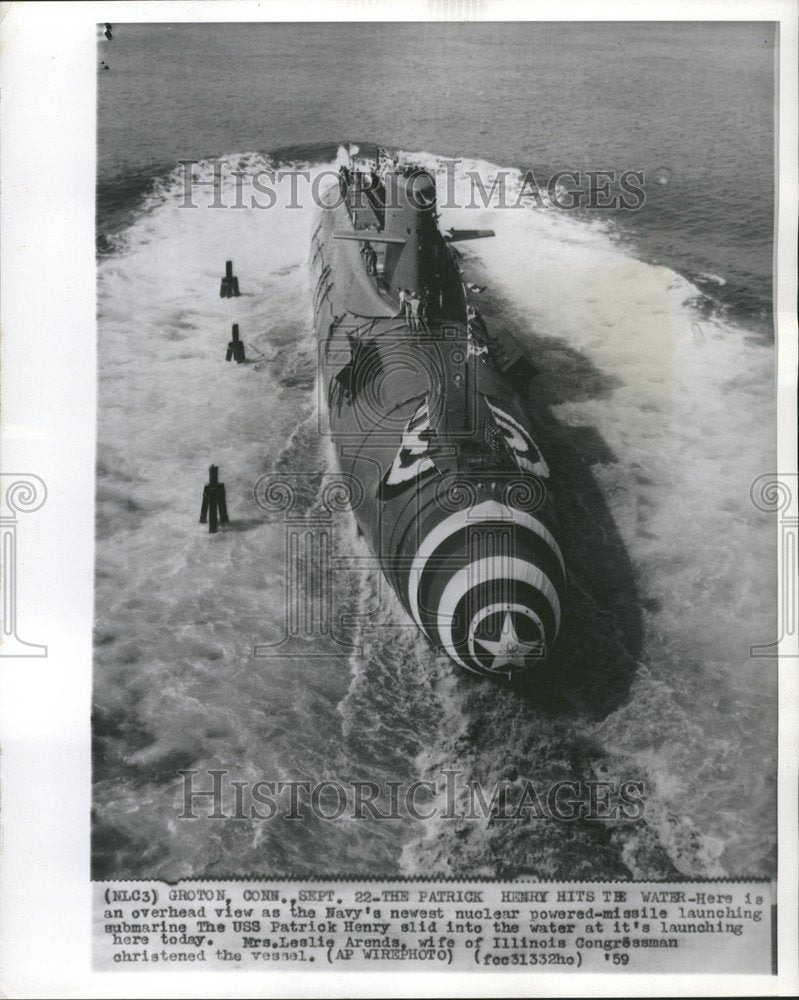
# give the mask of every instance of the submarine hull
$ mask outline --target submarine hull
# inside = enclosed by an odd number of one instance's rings
[[[319,359],[320,388],[340,469],[351,485],[353,511],[363,536],[410,618],[435,646],[463,668],[483,675],[510,677],[540,665],[552,649],[559,633],[567,574],[560,548],[547,464],[535,442],[522,395],[531,371],[514,345],[494,339],[469,307],[456,261],[436,225],[432,177],[408,168],[387,173],[359,203],[353,180],[327,192],[312,231],[309,261]]]

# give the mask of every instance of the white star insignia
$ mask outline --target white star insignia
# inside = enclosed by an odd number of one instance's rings
[[[533,650],[541,647],[541,641],[523,642],[516,633],[510,612],[506,612],[499,640],[493,640],[476,637],[476,641],[488,652],[494,656],[491,666],[491,670],[497,670],[503,667],[509,666],[524,667],[526,656]]]

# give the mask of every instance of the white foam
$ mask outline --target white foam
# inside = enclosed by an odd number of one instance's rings
[[[562,340],[619,384],[610,395],[559,405],[555,416],[565,424],[596,427],[619,461],[593,470],[633,562],[641,598],[655,600],[657,609],[646,614],[642,669],[628,703],[591,732],[625,771],[646,774],[650,790],[649,814],[678,869],[688,874],[716,875],[770,870],[774,815],[764,794],[764,809],[755,812],[738,782],[762,787],[763,773],[774,764],[775,672],[771,661],[749,659],[749,645],[773,639],[776,589],[772,522],[752,505],[748,489],[757,476],[774,468],[773,351],[727,323],[699,315],[693,304],[699,291],[675,272],[637,260],[612,235],[607,225],[588,222],[556,208],[443,210],[443,227],[494,228],[497,238],[466,244],[465,269],[472,255],[489,274],[491,285],[527,318],[531,334]],[[463,206],[471,201],[470,170],[490,180],[499,168],[481,161],[462,161],[456,168],[456,199]],[[730,725],[737,717],[743,725],[736,739],[730,741]],[[445,197],[445,175],[439,166],[439,200]],[[424,153],[418,158],[433,170],[437,159]],[[507,184],[509,203],[519,187]]]
[[[110,641],[97,652],[100,706],[134,714],[151,735],[151,743],[130,750],[130,763],[143,764],[179,751],[202,760],[272,761],[281,774],[293,772],[288,754],[315,767],[320,727],[340,725],[325,706],[355,701],[364,674],[311,673],[274,665],[250,671],[252,643],[280,631],[283,575],[281,526],[267,523],[252,499],[252,483],[281,456],[300,423],[315,420],[315,393],[281,385],[281,373],[313,358],[314,344],[306,265],[313,204],[287,209],[288,186],[279,187],[279,207],[264,211],[183,207],[180,172],[161,182],[98,272],[100,395],[98,501],[98,628]],[[590,223],[550,207],[515,210],[442,209],[441,227],[495,228],[497,238],[465,245],[463,262],[476,258],[496,293],[528,321],[531,333],[563,341],[618,385],[609,395],[559,405],[559,421],[597,428],[619,461],[592,470],[632,558],[641,597],[648,599],[641,667],[628,702],[601,723],[580,725],[610,759],[618,776],[645,774],[649,790],[647,821],[680,872],[705,875],[767,872],[773,839],[772,792],[762,780],[773,766],[774,677],[768,661],[749,659],[748,645],[773,639],[774,573],[771,521],[749,503],[749,484],[773,466],[772,353],[719,320],[705,320],[691,305],[697,290],[674,272],[638,261],[615,240],[608,224]],[[436,704],[444,722],[416,763],[419,773],[450,762],[469,720],[459,681],[438,667],[421,639],[400,634],[403,677],[419,675],[420,697]],[[245,530],[209,538],[196,522],[209,463],[219,464],[232,516]],[[153,789],[151,810],[137,813],[135,828],[156,841],[173,813]],[[222,200],[236,201],[229,168],[270,169],[269,159],[247,153],[226,158]],[[258,362],[244,366],[223,363],[231,322],[238,322],[248,356]],[[217,297],[225,260],[232,259],[243,295],[230,301]],[[210,862],[221,849],[210,831],[193,833],[192,850]],[[468,201],[466,171],[496,172],[496,165],[464,160],[457,167],[457,191]],[[644,838],[631,832],[625,851],[630,868],[645,871]],[[128,807],[109,790],[100,797],[110,816]],[[178,877],[185,866],[177,846],[164,871]],[[247,851],[263,852],[252,832],[240,849],[248,871]],[[262,705],[268,704],[272,728],[264,746]],[[403,861],[410,874],[418,856],[408,842]],[[199,181],[214,178],[211,163],[196,166]],[[370,656],[390,655],[377,639],[369,643]],[[195,201],[212,198],[213,187],[196,187]],[[435,168],[437,157],[423,153],[418,160]],[[236,692],[233,708],[220,691]]]

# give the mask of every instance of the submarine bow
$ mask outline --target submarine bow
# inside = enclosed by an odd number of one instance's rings
[[[490,234],[480,231],[442,235],[437,224],[435,180],[428,172],[379,155],[373,165],[357,164],[342,168],[338,185],[326,191],[311,236],[310,265],[321,379],[340,470],[358,481],[362,501],[353,509],[358,526],[409,616],[430,641],[460,666],[482,675],[510,677],[541,663],[552,650],[560,629],[567,570],[560,550],[547,463],[535,441],[525,400],[535,368],[508,334],[491,332],[469,299],[450,242]]]

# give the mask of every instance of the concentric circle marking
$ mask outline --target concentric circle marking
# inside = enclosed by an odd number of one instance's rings
[[[454,612],[461,599],[472,589],[484,583],[503,579],[531,585],[543,595],[551,607],[555,618],[555,636],[559,630],[561,614],[560,599],[552,582],[537,566],[516,558],[496,558],[491,557],[470,563],[455,573],[445,588],[438,606],[437,627],[442,648],[458,663],[467,669],[471,669],[457,653],[452,637]]]
[[[419,609],[419,588],[425,568],[429,560],[439,546],[459,530],[487,522],[497,521],[532,531],[548,545],[556,556],[565,577],[565,565],[561,551],[553,535],[538,519],[527,513],[491,500],[458,510],[437,524],[422,541],[411,566],[408,576],[408,601],[412,616],[420,628],[430,636],[422,621]]]

